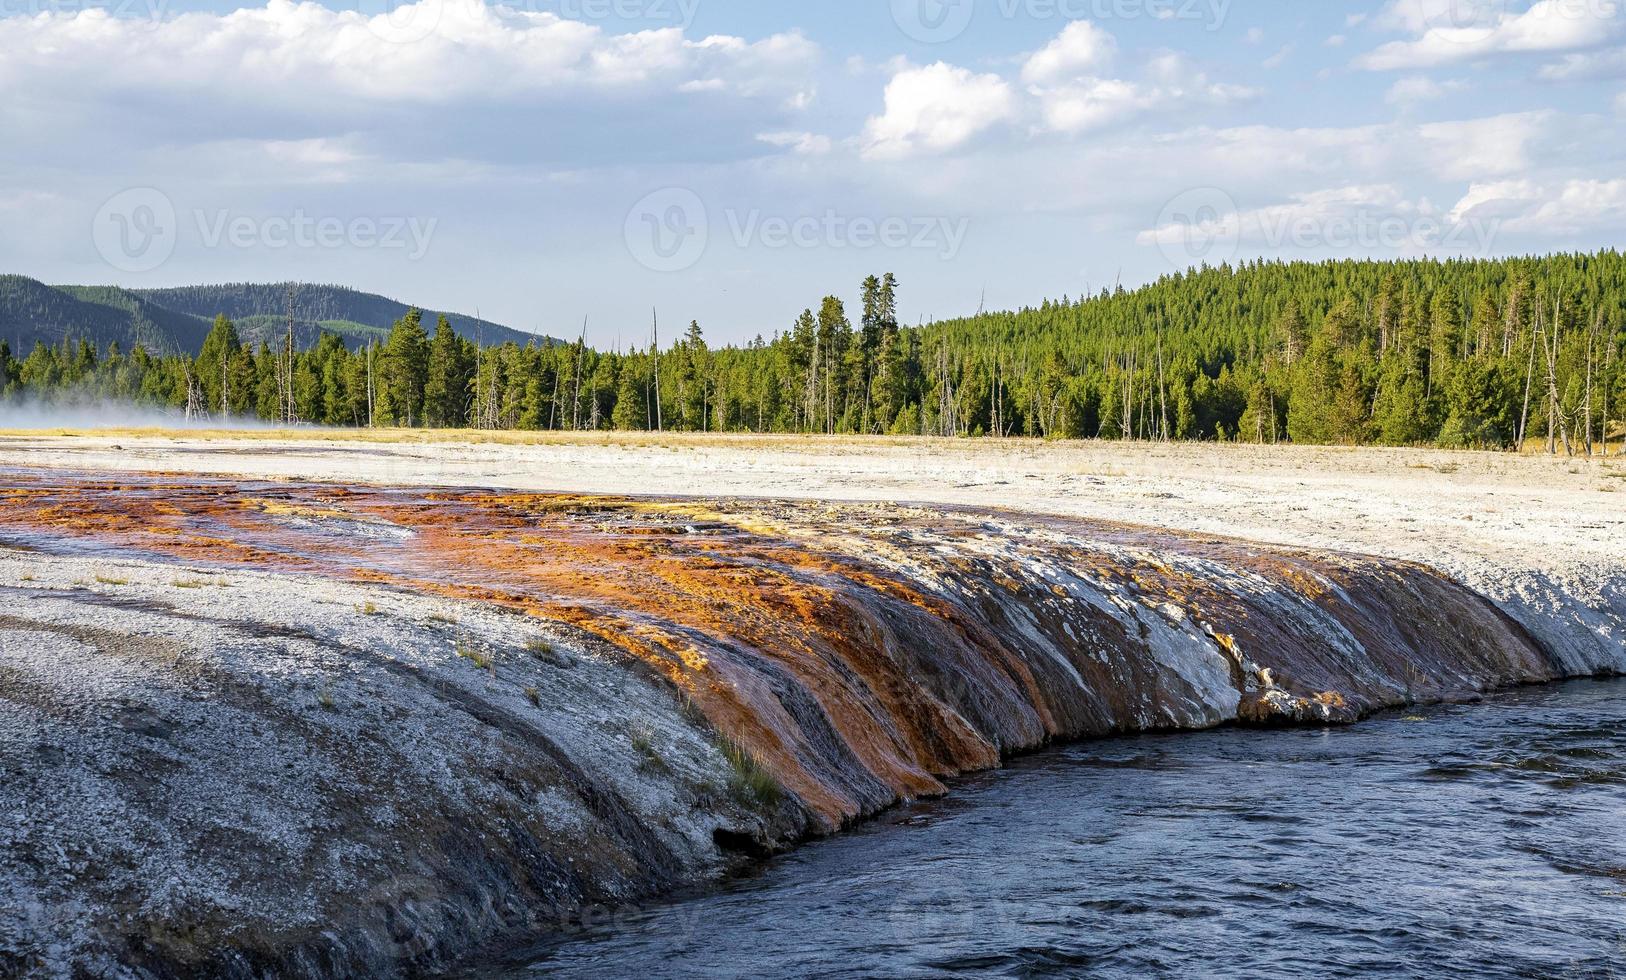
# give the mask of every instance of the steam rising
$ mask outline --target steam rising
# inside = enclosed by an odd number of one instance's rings
[[[97,399],[62,401],[42,400],[31,396],[0,401],[0,430],[109,429],[151,428],[181,430],[223,430],[267,431],[278,427],[261,420],[234,416],[229,417],[201,416],[188,420],[182,410],[117,400]]]

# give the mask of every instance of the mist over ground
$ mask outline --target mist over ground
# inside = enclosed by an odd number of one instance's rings
[[[229,416],[200,415],[188,420],[184,411],[124,401],[95,398],[42,399],[27,397],[0,400],[0,430],[112,429],[149,428],[184,430],[223,430],[268,431],[279,427],[257,419]]]

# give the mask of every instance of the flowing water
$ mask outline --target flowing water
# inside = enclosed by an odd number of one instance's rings
[[[943,790],[942,776],[990,768],[1006,752],[1106,732],[1206,729],[1223,721],[1352,720],[1392,705],[1458,699],[1491,688],[1626,667],[1618,642],[1597,662],[1557,657],[1479,594],[1414,564],[1079,520],[969,510],[773,501],[693,501],[84,474],[0,469],[0,542],[75,556],[140,557],[191,570],[292,574],[454,599],[522,616],[542,641],[502,633],[457,701],[492,732],[515,739],[511,766],[448,766],[478,785],[484,823],[419,837],[415,859],[431,873],[380,880],[379,901],[346,902],[298,954],[340,976],[383,971],[403,956],[430,961],[503,934],[547,932],[536,920],[709,878],[728,853],[755,851]],[[1528,690],[1480,705],[1382,717],[1356,730],[1222,731],[1080,743],[959,784],[949,800],[896,810],[852,835],[797,852],[722,893],[640,914],[609,913],[579,937],[534,952],[519,971],[589,976],[842,976],[1451,973],[1594,976],[1617,969],[1626,887],[1626,750],[1619,684]],[[678,691],[662,731],[633,728],[646,718],[608,684],[590,690],[569,678],[588,657]],[[452,668],[480,637],[411,621],[401,626],[440,652],[429,669]],[[57,584],[63,599],[86,606],[119,599],[123,575]],[[346,655],[389,691],[416,677],[367,647]],[[373,845],[369,824],[330,853],[392,853],[401,835]],[[192,972],[206,951],[186,938],[162,953]],[[343,719],[388,702],[326,695]],[[712,751],[688,765],[672,748],[703,743]],[[358,626],[311,641],[354,643]],[[172,608],[161,593],[136,613]],[[729,767],[716,733],[737,747]]]
[[[905,807],[848,835],[804,848],[717,893],[638,913],[615,912],[561,943],[526,953],[513,976],[778,976],[1325,975],[1626,976],[1626,680],[1523,689],[1478,703],[1382,715],[1354,728],[1157,735],[1089,742],[1047,752],[959,784],[948,799]]]

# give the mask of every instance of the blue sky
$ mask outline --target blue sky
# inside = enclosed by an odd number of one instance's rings
[[[1490,255],[1620,246],[1626,208],[1626,0],[1373,0],[1307,3],[1281,0],[878,0],[791,5],[739,0],[524,0],[493,7],[471,0],[227,3],[192,0],[0,0],[0,268],[52,281],[146,285],[297,279],[337,283],[563,335],[588,318],[590,338],[603,345],[646,341],[651,306],[671,325],[698,318],[715,341],[739,341],[780,330],[827,292],[852,297],[865,274],[895,271],[909,321],[1143,282],[1190,264],[1238,259]]]

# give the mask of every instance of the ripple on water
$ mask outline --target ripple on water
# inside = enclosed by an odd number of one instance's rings
[[[1160,974],[1246,977],[1413,975],[1613,977],[1626,961],[1626,680],[1524,690],[1478,703],[1382,717],[1356,728],[1328,733],[1222,731],[1085,743],[1020,761],[1004,774],[967,781],[947,800],[926,802],[767,866],[749,882],[595,934],[573,937],[527,954],[514,975],[620,976],[639,971],[673,976],[1137,976]],[[688,931],[670,927],[680,912]]]

